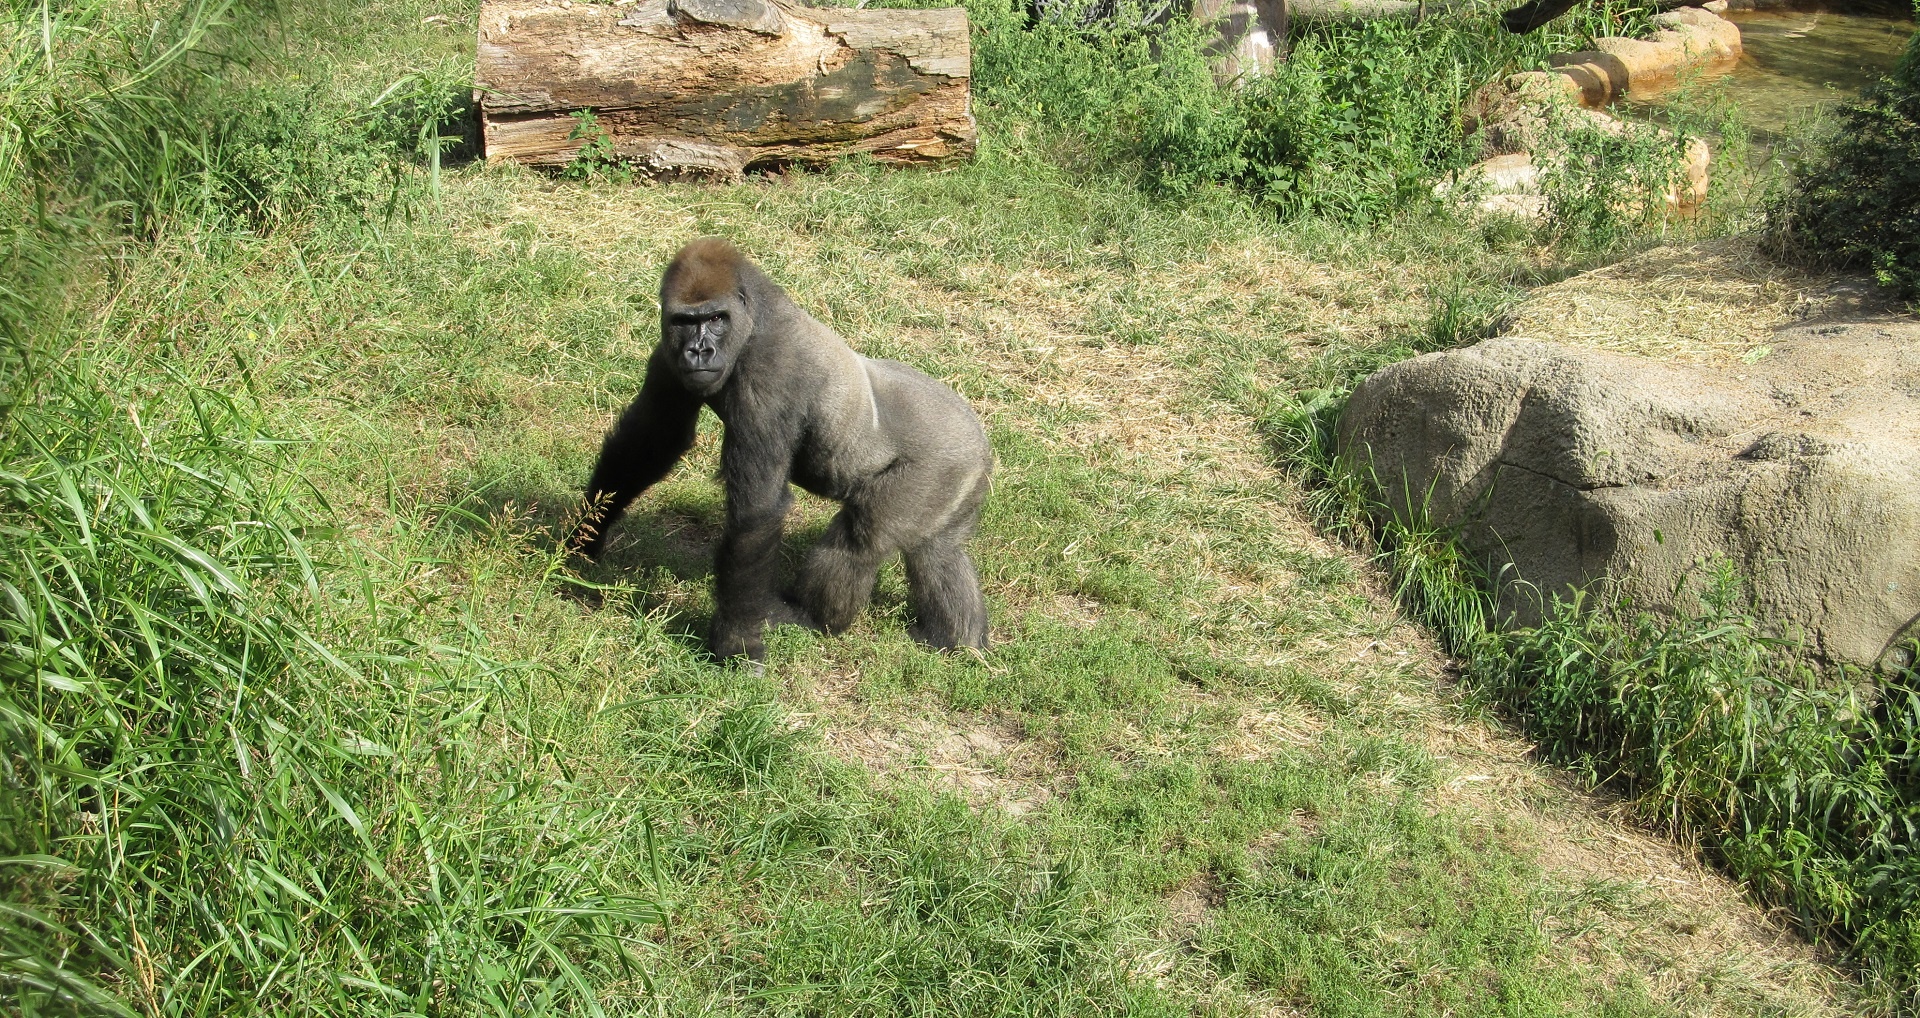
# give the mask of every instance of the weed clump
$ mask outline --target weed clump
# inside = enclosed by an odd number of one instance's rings
[[[1457,112],[1474,90],[1506,69],[1534,58],[1535,41],[1507,36],[1481,11],[1451,14],[1413,23],[1383,22],[1296,28],[1288,58],[1267,75],[1218,88],[1208,67],[1207,28],[1182,18],[1156,25],[1128,5],[1105,22],[1057,16],[1030,27],[974,5],[969,9],[985,34],[976,56],[976,84],[984,105],[996,113],[1044,124],[1085,146],[1085,160],[1106,170],[1129,167],[1148,188],[1163,194],[1189,194],[1209,186],[1235,186],[1283,214],[1317,214],[1364,222],[1433,201],[1432,180],[1473,160],[1475,153],[1463,138]]]
[[[1789,234],[1814,252],[1841,263],[1866,268],[1907,300],[1920,299],[1920,33],[1915,34],[1895,72],[1838,115],[1839,122],[1801,180],[1794,202],[1785,210],[1791,217]]]

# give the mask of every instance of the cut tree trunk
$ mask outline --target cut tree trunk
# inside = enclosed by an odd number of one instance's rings
[[[488,161],[562,168],[593,144],[589,154],[618,159],[651,176],[735,179],[750,169],[821,165],[861,152],[888,164],[929,164],[964,158],[973,151],[977,129],[969,109],[970,54],[967,17],[961,8],[922,10],[810,8],[780,0],[618,0],[611,4],[566,0],[483,0],[475,81]]]
[[[1210,68],[1217,83],[1223,86],[1243,85],[1258,77],[1272,73],[1277,61],[1285,58],[1288,32],[1288,0],[1193,0],[1192,16],[1197,21],[1211,24],[1215,33],[1213,40],[1207,46]]]

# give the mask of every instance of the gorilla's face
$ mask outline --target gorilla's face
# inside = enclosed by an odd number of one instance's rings
[[[665,315],[664,342],[673,367],[683,387],[691,393],[704,397],[717,393],[726,383],[743,343],[752,328],[737,300],[721,300],[693,306],[670,308]]]

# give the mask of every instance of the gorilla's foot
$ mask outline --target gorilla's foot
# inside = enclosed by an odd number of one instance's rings
[[[983,627],[976,632],[966,632],[949,622],[939,623],[914,623],[908,627],[908,633],[917,642],[932,649],[943,651],[953,651],[967,649],[984,652],[989,649],[989,642]]]

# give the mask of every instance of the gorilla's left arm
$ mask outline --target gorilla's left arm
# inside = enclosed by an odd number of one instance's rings
[[[755,662],[764,659],[763,626],[783,613],[784,603],[778,591],[779,552],[785,517],[793,501],[789,482],[795,450],[800,438],[797,427],[753,427],[741,421],[729,422],[722,445],[722,470],[726,493],[726,524],[715,559],[715,611],[709,636],[710,649],[719,658],[744,654]]]

